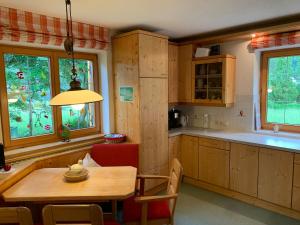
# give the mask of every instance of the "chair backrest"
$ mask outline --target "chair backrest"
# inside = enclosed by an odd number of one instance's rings
[[[0,224],[12,224],[29,225],[33,225],[33,222],[31,212],[28,208],[24,207],[1,207],[0,210]]]
[[[92,146],[91,156],[99,165],[104,166],[132,166],[137,168],[138,170],[139,160],[139,156],[138,151],[139,145],[137,144],[96,144]]]
[[[183,168],[178,159],[176,157],[172,162],[172,166],[170,172],[170,178],[168,183],[167,192],[169,194],[178,194],[179,192],[180,186],[182,179],[183,172]],[[175,210],[176,202],[177,199],[174,199],[170,200],[170,209],[173,216]]]
[[[89,204],[91,205],[48,205],[43,208],[43,225],[53,225],[61,223],[68,223],[73,222],[80,223],[84,222],[85,223],[90,223],[93,225],[103,225],[103,214],[102,210],[99,206],[94,204]]]

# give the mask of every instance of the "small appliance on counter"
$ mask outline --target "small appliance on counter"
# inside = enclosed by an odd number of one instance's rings
[[[178,110],[174,108],[172,108],[168,113],[168,126],[169,130],[173,128],[178,128],[182,126],[180,122],[181,116],[181,112]]]

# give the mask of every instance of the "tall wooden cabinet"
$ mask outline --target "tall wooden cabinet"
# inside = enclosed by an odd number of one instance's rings
[[[168,100],[169,98],[169,103],[177,103],[178,101],[178,97],[179,93],[178,88],[178,47],[176,44],[170,43],[169,44],[169,49],[168,47],[169,53],[169,62],[168,69],[169,67],[168,82],[168,89],[169,95]]]
[[[114,79],[115,101],[115,122],[116,132],[126,134],[129,142],[140,143],[139,151],[140,161],[139,169],[141,173],[148,174],[168,174],[169,161],[168,144],[168,45],[168,41],[167,37],[153,33],[138,30],[119,35],[113,38],[113,63]],[[158,183],[152,183],[147,185],[149,189]]]

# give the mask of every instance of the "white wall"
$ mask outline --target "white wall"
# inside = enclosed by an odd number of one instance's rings
[[[203,123],[203,114],[209,114],[211,128],[221,129],[240,130],[248,131],[253,130],[254,126],[254,67],[255,53],[250,53],[248,49],[249,41],[236,41],[232,42],[228,42],[221,45],[221,54],[230,54],[236,56],[236,82],[235,86],[236,90],[235,101],[234,106],[230,108],[216,107],[192,106],[182,106],[178,107],[185,114],[189,115],[190,119],[190,125],[192,126],[201,127]],[[244,111],[244,116],[240,117],[240,111]]]

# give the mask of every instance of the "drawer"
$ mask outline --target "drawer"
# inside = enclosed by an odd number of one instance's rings
[[[300,188],[300,164],[294,164],[294,181],[293,186],[295,186],[299,188]]]
[[[295,154],[295,158],[294,163],[299,164],[300,164],[300,154]]]
[[[219,140],[206,138],[199,137],[199,146],[204,146],[214,148],[222,149],[226,150],[230,150],[230,143],[226,141]]]

